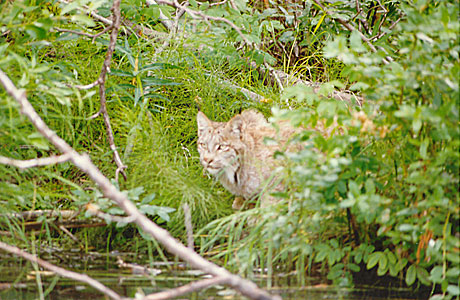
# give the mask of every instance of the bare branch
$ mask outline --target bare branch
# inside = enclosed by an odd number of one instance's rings
[[[222,5],[226,3],[227,3],[228,0],[224,0],[220,2],[214,2],[209,4],[210,7],[215,6]],[[232,1],[229,2],[232,3]],[[233,6],[232,7],[233,9]]]
[[[141,300],[165,300],[170,299],[181,296],[185,294],[200,290],[211,286],[226,283],[226,279],[221,277],[214,277],[216,278],[211,278],[193,282],[179,287],[164,291],[152,294],[147,295]]]
[[[275,71],[269,64],[265,62],[264,64],[265,66],[269,71],[272,77],[273,78],[274,78],[279,87],[280,91],[283,91],[284,89],[284,88],[283,84]]]
[[[201,19],[202,19],[207,22],[210,20],[222,22],[227,24],[237,32],[245,43],[249,45],[253,45],[252,44],[244,35],[239,27],[229,20],[225,18],[220,17],[216,17],[207,15],[200,11],[196,11],[189,8],[185,6],[183,6],[176,0],[171,1],[167,0],[154,0],[159,4],[163,4],[175,7],[183,10],[189,14],[192,18]]]
[[[82,90],[87,90],[93,88],[98,85],[100,84],[101,79],[100,76],[97,80],[92,83],[85,85],[75,85],[70,87],[72,87]]]
[[[100,105],[101,103],[100,112],[103,117],[105,125],[107,137],[109,144],[110,148],[113,153],[113,157],[117,166],[117,172],[121,172],[126,181],[126,174],[123,170],[128,167],[123,164],[120,157],[114,142],[114,138],[109,115],[108,114],[106,103],[105,83],[111,60],[115,47],[116,42],[121,22],[120,6],[121,0],[114,0],[112,8],[113,22],[109,45],[106,53],[106,57],[103,63],[99,78],[99,87]]]
[[[71,271],[62,268],[41,259],[16,247],[7,244],[0,241],[0,249],[24,258],[45,268],[61,276],[85,283],[91,286],[97,290],[101,292],[112,299],[119,300],[124,299],[114,291],[104,285],[98,281],[92,278],[85,274],[81,274]]]
[[[389,26],[388,29],[390,31],[400,22],[405,15],[406,14],[401,14],[400,17]],[[381,38],[388,33],[388,31],[384,31],[375,36],[370,38],[370,40],[375,41]]]
[[[54,27],[54,31],[55,30],[59,32],[73,33],[71,34],[73,34],[85,36],[93,38],[94,36],[94,34],[87,33],[85,32],[81,32],[79,31],[66,29]]]
[[[232,8],[236,10],[238,10],[238,9],[234,1],[235,0],[229,0]]]
[[[373,52],[377,52],[376,48],[364,34],[346,21],[341,18],[335,17],[334,17],[332,12],[327,10],[322,4],[320,1],[316,0],[313,1],[326,13],[336,20],[351,32],[356,30],[360,36],[363,41],[368,45]],[[387,57],[382,60],[385,64],[389,64],[389,61],[393,60],[392,59],[392,58],[387,56]]]
[[[130,223],[134,221],[134,219],[132,216],[126,217],[113,215],[102,212],[97,205],[90,203],[89,203],[85,205],[85,208],[93,215],[97,216],[97,217],[111,222],[115,222],[126,223],[126,224]]]
[[[276,300],[281,299],[279,296],[270,294],[263,290],[258,288],[256,284],[231,273],[225,269],[205,259],[195,252],[189,249],[170,235],[168,231],[154,223],[138,210],[136,206],[106,178],[92,162],[88,155],[78,153],[45,124],[27,99],[24,92],[17,89],[5,73],[0,70],[0,82],[10,96],[14,98],[20,105],[22,113],[27,116],[36,129],[58,149],[64,153],[69,153],[71,156],[71,160],[78,168],[89,176],[99,187],[105,197],[111,199],[130,216],[134,217],[134,222],[146,233],[152,236],[159,242],[172,254],[177,256],[187,262],[193,267],[197,268],[216,277],[221,277],[225,279],[225,283],[247,297],[252,299],[265,300]]]
[[[159,17],[158,17],[162,25],[165,26],[168,31],[174,31],[174,22],[172,21],[160,10]],[[157,2],[159,1],[154,0],[147,0],[146,2],[147,6],[148,6],[156,5],[161,4]]]
[[[64,219],[71,219],[78,215],[80,211],[70,210],[60,210],[62,211],[54,210],[35,210],[33,211],[25,211],[21,212],[4,214],[0,214],[0,216],[4,216],[10,218],[20,218],[26,220],[33,219],[37,218],[41,216],[52,217],[58,217]]]
[[[35,167],[44,166],[62,163],[66,162],[70,160],[70,154],[62,154],[64,155],[53,156],[41,158],[32,159],[28,160],[19,160],[13,159],[6,157],[0,156],[0,164],[10,165],[16,167],[23,169]]]
[[[113,153],[113,157],[117,167],[115,175],[118,180],[118,174],[121,173],[126,181],[126,174],[124,170],[128,167],[123,164],[117,149],[115,145],[114,138],[109,115],[107,110],[106,101],[105,85],[107,74],[110,69],[111,60],[114,51],[119,29],[121,24],[121,19],[120,6],[121,0],[114,0],[111,10],[113,19],[112,21],[108,22],[109,20],[99,16],[93,12],[90,13],[92,17],[103,22],[109,26],[100,33],[92,36],[94,41],[95,38],[111,29],[110,40],[105,59],[99,76],[97,80],[90,84],[81,86],[81,85],[74,86],[79,89],[89,89],[99,85],[99,93],[101,106],[99,111],[89,119],[93,119],[102,114],[105,125],[108,143],[110,148]],[[68,4],[68,2],[64,0],[59,0],[60,2]]]
[[[77,237],[76,237],[68,230],[67,229],[64,225],[58,225],[58,228],[67,235],[75,242],[76,242],[76,243],[81,245],[81,244]]]

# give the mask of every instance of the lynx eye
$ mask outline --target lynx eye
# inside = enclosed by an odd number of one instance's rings
[[[226,145],[218,145],[216,149],[218,151],[226,151],[228,148],[228,146]]]

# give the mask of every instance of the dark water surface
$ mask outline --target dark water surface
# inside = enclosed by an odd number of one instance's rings
[[[176,263],[155,262],[141,266],[129,263],[138,259],[138,254],[134,260],[132,253],[114,253],[103,255],[97,253],[81,254],[74,253],[58,254],[49,251],[48,255],[41,253],[42,258],[62,267],[88,275],[114,290],[122,296],[132,297],[154,293],[183,285],[207,277],[199,271],[188,269],[184,264]],[[39,299],[40,295],[40,284],[46,299],[92,300],[107,299],[103,294],[82,283],[58,276],[40,268],[38,274],[31,264],[21,259],[0,253],[0,300]],[[416,295],[407,289],[399,289],[386,286],[382,287],[358,286],[352,289],[348,288],[338,288],[327,285],[321,278],[305,278],[305,283],[303,287],[299,285],[296,274],[280,274],[272,279],[272,286],[269,291],[281,295],[283,300],[322,299],[342,299],[347,300],[370,299],[380,300],[387,299],[423,299],[427,296]],[[175,299],[206,300],[239,300],[248,299],[223,286],[216,286],[202,291],[184,295]],[[267,279],[259,274],[255,274],[253,280],[261,287],[267,287]]]

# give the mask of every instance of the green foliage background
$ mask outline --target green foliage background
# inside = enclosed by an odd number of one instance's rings
[[[270,277],[277,269],[296,270],[300,282],[305,282],[305,275],[320,266],[327,270],[327,278],[339,285],[351,286],[354,273],[371,269],[379,275],[400,278],[409,286],[424,285],[433,286],[432,299],[459,297],[459,211],[459,35],[458,1],[418,1],[408,2],[382,1],[386,14],[371,1],[361,1],[361,6],[368,10],[367,18],[356,13],[355,1],[323,3],[332,14],[328,15],[314,1],[271,3],[268,10],[257,3],[235,1],[238,9],[190,1],[190,8],[227,18],[243,29],[244,37],[260,47],[252,48],[241,44],[242,38],[225,23],[187,22],[179,22],[179,35],[167,37],[169,44],[162,49],[163,42],[136,36],[124,29],[119,36],[107,84],[108,106],[117,146],[127,169],[128,181],[120,180],[119,185],[140,208],[179,238],[184,234],[181,204],[187,202],[191,207],[199,250],[224,264],[250,276],[255,268],[266,268]],[[83,91],[70,87],[95,81],[102,66],[108,41],[108,34],[94,39],[55,30],[61,28],[98,33],[102,26],[79,10],[84,5],[106,17],[110,16],[110,1],[75,1],[69,4],[36,0],[5,2],[0,7],[0,67],[27,96],[46,123],[79,152],[87,152],[107,177],[114,177],[115,168],[101,118],[89,119],[100,108],[96,90]],[[198,105],[213,120],[224,121],[243,109],[254,107],[276,120],[289,119],[294,126],[313,127],[321,119],[340,125],[335,135],[326,138],[311,130],[304,130],[297,138],[307,145],[300,153],[278,154],[287,163],[278,171],[286,181],[287,192],[278,194],[280,202],[271,208],[232,212],[232,196],[204,174],[197,158],[195,117]],[[60,165],[21,170],[0,164],[0,211],[7,212],[42,209],[80,209],[91,201],[110,214],[121,212],[95,190],[93,184],[69,162]],[[58,153],[20,114],[17,104],[0,90],[0,155],[18,159],[44,157]],[[76,234],[94,237],[90,245],[102,248],[131,248],[130,239],[141,240],[139,252],[147,245],[130,225],[112,224],[113,229],[83,230]],[[279,92],[263,72],[258,72],[247,65],[248,59],[260,64],[265,61],[286,72],[323,84],[319,95],[311,87],[296,85]],[[167,32],[158,20],[160,10],[169,17],[175,11],[165,6],[147,6],[139,1],[122,1],[122,13],[125,18],[161,32]],[[340,18],[355,24],[366,21],[373,25],[365,34],[379,50],[373,53],[357,33],[345,30],[334,18]],[[327,98],[335,86],[362,94],[365,100],[362,107]],[[21,236],[25,246],[30,243],[20,223],[2,216],[2,227]],[[233,84],[264,95],[265,101],[255,102]],[[53,223],[43,222],[48,242],[54,242],[49,231]],[[389,64],[381,63],[386,56],[394,58]],[[246,227],[255,217],[258,221],[256,226]],[[385,32],[380,39],[371,38]]]

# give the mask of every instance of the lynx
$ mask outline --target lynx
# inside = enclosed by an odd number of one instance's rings
[[[198,136],[198,151],[200,155],[200,161],[206,171],[217,178],[228,191],[237,196],[233,205],[233,209],[238,209],[242,204],[240,197],[246,200],[256,197],[264,191],[265,184],[271,176],[277,163],[273,156],[276,150],[280,150],[295,131],[288,123],[280,123],[277,130],[270,124],[261,113],[254,110],[247,110],[235,116],[229,122],[216,122],[209,120],[202,111],[197,114]],[[269,195],[260,195],[262,207],[272,204],[274,200]],[[264,143],[266,137],[275,139],[280,142],[275,145]],[[282,185],[276,184],[272,177],[272,188],[279,189]]]

